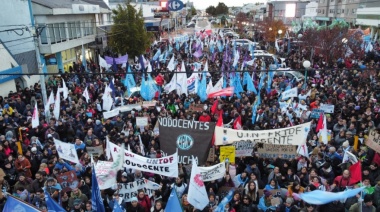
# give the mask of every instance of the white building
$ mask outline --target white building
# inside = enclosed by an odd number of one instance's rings
[[[314,21],[318,14],[317,10],[318,12],[318,4],[316,1],[312,1],[308,3],[305,7],[305,15],[302,16],[303,21],[304,20],[308,18],[312,19],[312,21],[313,19]]]
[[[88,48],[89,44],[95,41],[96,33],[96,21],[99,16],[103,17],[103,13],[109,13],[109,8],[103,5],[103,7],[80,0],[59,0],[59,4],[57,1],[45,0],[32,0],[33,12],[37,29],[41,31],[40,35],[38,39],[40,52],[40,57],[43,64],[45,64],[43,72],[57,73],[59,71],[69,71],[71,66],[72,68],[74,63],[81,63],[82,55],[82,44],[85,50],[85,55],[87,59],[93,59],[97,58],[94,49]]]

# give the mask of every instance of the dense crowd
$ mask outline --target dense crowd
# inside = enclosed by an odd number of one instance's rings
[[[302,156],[289,160],[281,157],[273,158],[260,158],[254,151],[251,157],[236,158],[236,163],[229,163],[224,178],[206,183],[209,201],[208,206],[202,211],[213,211],[223,197],[218,190],[223,187],[236,188],[232,199],[225,207],[225,211],[247,212],[252,211],[335,211],[376,211],[380,211],[380,155],[363,143],[371,130],[378,130],[380,126],[379,104],[380,90],[379,70],[380,62],[368,55],[364,58],[357,58],[353,55],[328,61],[321,55],[313,56],[312,67],[308,72],[306,86],[302,80],[297,82],[286,75],[275,75],[272,81],[268,93],[266,84],[260,93],[261,103],[257,109],[257,119],[252,125],[252,106],[257,98],[254,93],[243,91],[240,99],[236,94],[226,98],[218,98],[219,104],[217,111],[213,113],[209,110],[216,99],[209,99],[202,103],[207,106],[203,112],[192,112],[188,110],[191,104],[201,104],[200,98],[196,95],[179,95],[174,91],[170,93],[163,92],[156,96],[157,105],[165,105],[162,109],[151,107],[123,113],[107,120],[102,117],[101,101],[106,85],[114,78],[115,88],[115,97],[125,98],[124,104],[132,104],[144,101],[139,95],[129,98],[127,89],[122,82],[127,70],[119,65],[116,70],[107,70],[100,68],[93,62],[88,63],[88,73],[78,64],[74,63],[69,73],[49,77],[46,84],[48,95],[62,87],[63,78],[70,92],[67,99],[61,98],[60,119],[55,119],[53,115],[53,105],[50,106],[48,119],[46,119],[40,84],[27,88],[19,88],[5,97],[0,97],[1,114],[0,119],[0,205],[4,206],[8,193],[28,202],[41,210],[47,211],[43,188],[68,211],[79,212],[91,212],[91,185],[92,175],[91,158],[85,147],[105,146],[106,137],[115,144],[125,143],[133,152],[141,154],[138,134],[145,146],[146,157],[161,158],[160,136],[152,131],[159,117],[167,116],[173,118],[216,122],[222,112],[224,125],[231,125],[239,115],[242,120],[242,128],[246,130],[264,130],[288,127],[311,121],[311,130],[307,139],[308,157]],[[127,203],[122,199],[114,187],[100,191],[107,211],[112,211],[116,200],[127,212],[163,212],[171,190],[175,189],[184,211],[197,211],[187,200],[187,195],[190,172],[189,164],[178,164],[179,177],[174,179],[134,170],[118,170],[117,181],[122,184],[144,178],[153,180],[161,185],[160,189],[155,191],[151,198],[142,190]],[[318,190],[336,192],[359,186],[366,186],[365,191],[351,198],[322,205],[313,205],[302,201],[292,194]],[[318,119],[310,117],[311,111],[319,107],[321,103],[335,105],[334,113],[326,114],[330,141],[324,145],[315,131]],[[173,50],[178,64],[184,60],[187,75],[190,76],[194,70],[194,61],[203,65],[198,69],[203,71],[209,49],[205,45],[203,58],[196,58],[182,47]],[[54,145],[53,138],[74,144],[81,164],[73,164],[60,158]],[[345,151],[351,151],[362,163],[362,182],[350,181],[349,163],[341,163]],[[300,104],[305,106],[303,110],[295,111],[294,107],[279,108],[279,95],[289,86],[298,88],[299,97],[293,98],[293,104]],[[227,71],[220,71],[224,60],[223,52],[215,55],[213,59],[208,60],[209,79],[215,84],[222,75],[227,76]],[[256,89],[259,84],[262,70],[267,70],[274,61],[269,59],[257,59],[253,65],[243,69],[252,76]],[[59,174],[73,170],[80,182],[77,188],[63,192],[56,178]],[[307,51],[299,51],[292,49],[282,64],[295,69],[300,69],[304,60],[309,57]],[[167,61],[158,66],[154,65],[151,73],[160,87],[169,82],[173,74],[166,69]],[[138,66],[138,61],[130,61],[135,81],[139,85],[143,76]],[[40,123],[37,128],[32,128],[31,122],[35,101],[39,109]],[[148,117],[149,125],[145,127],[143,133],[136,125],[136,117]],[[164,48],[165,44],[160,43],[153,46],[145,56],[146,60],[151,60],[158,48]],[[269,191],[278,189],[283,190],[279,204],[273,205],[272,199],[278,197]],[[209,166],[220,162],[216,158],[214,162],[199,161],[199,166]],[[87,103],[82,95],[86,86],[91,100]],[[249,48],[240,48],[241,55],[249,55]],[[104,154],[93,160],[107,160]],[[244,63],[244,57],[240,58],[239,64]],[[220,148],[215,147],[217,156]],[[355,139],[359,141],[356,146]]]

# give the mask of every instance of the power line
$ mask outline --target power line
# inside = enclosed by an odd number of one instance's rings
[[[320,72],[321,73],[328,71],[332,71],[336,72],[337,70],[337,69],[332,68],[324,69],[316,69],[310,68],[308,69],[300,69],[278,70],[245,70],[227,71],[223,72],[219,71],[209,71],[209,73],[228,73],[232,72],[236,73],[253,72],[251,73],[260,72],[280,72],[278,71],[284,72],[297,71],[301,73],[316,71]],[[123,73],[117,72],[107,72],[99,73],[101,72],[81,73],[72,73],[66,72],[63,74],[68,75],[100,75],[114,75],[127,74],[127,72]],[[59,73],[30,73],[32,74],[16,73],[4,74],[0,72],[0,76],[5,75],[15,76],[32,75],[30,76],[37,75],[48,75],[46,76],[52,75],[50,76],[61,74]],[[366,71],[380,71],[380,68],[363,68],[365,69],[358,68],[354,68],[346,69],[348,68],[344,68],[342,69],[338,69],[338,70],[343,71],[357,70]],[[180,73],[184,73],[186,72],[176,71],[161,71],[158,73],[165,74]],[[147,74],[140,71],[139,72],[135,72],[129,73],[128,74],[136,75]],[[198,73],[200,74],[205,72],[203,71],[194,71],[190,73]]]

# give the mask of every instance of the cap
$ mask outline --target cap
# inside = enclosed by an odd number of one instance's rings
[[[87,122],[92,122],[92,119],[88,119]]]
[[[131,200],[131,202],[137,202],[138,201],[137,197],[132,197]]]
[[[347,130],[346,135],[348,134],[350,135],[354,134],[350,131],[348,131]]]
[[[36,152],[37,150],[37,148],[36,147],[32,147],[31,150],[32,152]]]
[[[349,143],[347,139],[345,142],[343,142],[342,146],[346,148],[349,146]]]
[[[75,199],[73,204],[76,205],[80,205],[81,203],[81,199]]]
[[[128,175],[125,171],[124,173],[123,171],[122,176],[127,177]]]
[[[50,135],[49,133],[47,137],[49,138],[52,137],[51,133]]]

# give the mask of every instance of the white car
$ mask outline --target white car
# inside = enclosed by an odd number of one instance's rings
[[[231,32],[227,32],[223,34],[226,36],[231,37],[233,37],[235,39],[239,39],[240,37],[237,33]]]
[[[247,46],[251,45],[254,46],[258,45],[258,43],[250,41],[251,40],[245,39],[235,39],[236,45],[239,46]]]
[[[279,68],[275,71],[275,75],[280,76],[286,76],[291,80],[293,80],[295,78],[296,81],[299,82],[304,80],[304,75],[301,73],[297,71],[294,71],[289,68]]]

